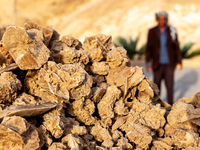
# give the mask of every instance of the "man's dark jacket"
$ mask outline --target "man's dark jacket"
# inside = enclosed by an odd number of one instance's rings
[[[159,33],[158,26],[155,27],[149,30],[148,37],[147,45],[146,50],[146,62],[150,62],[152,63],[152,67],[154,71],[159,68],[159,64],[160,50],[160,38]],[[168,57],[170,62],[169,64],[172,69],[175,69],[176,65],[176,64],[180,63],[181,65],[182,59],[181,52],[179,46],[177,35],[176,38],[173,42],[171,35],[170,34],[170,29],[171,28],[167,27],[167,43]]]

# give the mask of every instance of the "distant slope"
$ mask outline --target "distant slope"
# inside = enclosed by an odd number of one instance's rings
[[[136,37],[139,33],[141,38],[140,45],[144,44],[146,41],[147,32],[149,28],[155,25],[155,12],[162,10],[167,10],[170,16],[170,23],[177,28],[179,34],[179,38],[182,44],[188,41],[193,41],[197,43],[195,47],[200,47],[199,41],[200,37],[200,0],[175,0],[177,1],[171,0],[122,0],[17,0],[17,25],[23,26],[24,22],[28,20],[32,20],[43,26],[53,25],[56,30],[63,35],[71,33],[74,36],[81,39],[85,36],[89,36],[93,34],[102,33],[113,35],[114,38],[119,35],[124,36],[129,36]],[[9,14],[11,22],[12,22],[13,7],[11,1],[1,0],[0,3],[0,23],[8,23],[9,18]],[[7,11],[4,7],[1,10],[2,4],[5,6],[6,2],[8,4]],[[5,9],[6,11],[7,19],[4,16]]]

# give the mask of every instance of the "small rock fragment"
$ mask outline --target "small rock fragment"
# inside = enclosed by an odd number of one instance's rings
[[[112,138],[108,130],[104,128],[99,124],[96,124],[93,128],[92,126],[91,133],[97,141],[101,142],[108,139],[111,140],[112,140]]]
[[[130,128],[126,130],[126,137],[132,142],[133,142],[140,147],[146,149],[144,148],[148,148],[149,145],[152,141],[151,131],[150,129],[139,124],[133,124],[133,125],[129,127]]]
[[[166,122],[164,117],[166,110],[161,108],[158,106],[153,106],[153,108],[152,108],[145,113],[147,114],[143,113],[142,112],[141,119],[142,117],[145,121],[146,123],[146,127],[147,126],[153,129],[159,129],[159,128],[164,126],[165,122]]]
[[[111,150],[125,150],[125,147],[124,149],[123,145],[118,146],[120,147],[112,147]]]
[[[83,43],[83,49],[89,54],[90,54],[92,50],[99,48],[100,48],[102,52],[106,52],[112,49],[114,45],[113,44],[111,40],[113,39],[111,38],[113,37],[109,36],[103,34],[99,34],[94,36],[88,37],[86,37]]]
[[[102,75],[107,75],[109,71],[109,66],[104,62],[100,62],[94,61],[94,62],[91,67],[91,71],[95,74]]]
[[[160,137],[162,137],[164,135],[165,131],[163,128],[159,128],[157,131],[157,135]]]
[[[128,117],[126,116],[122,117],[117,118],[115,122],[112,127],[112,131],[113,131],[120,127],[121,126],[127,121]]]
[[[18,92],[21,90],[22,86],[21,81],[17,79],[17,75],[16,75],[11,72],[5,72],[0,75],[0,102],[9,102],[9,103],[14,101],[17,96]]]
[[[136,66],[135,69],[135,73],[129,78],[128,82],[129,84],[128,85],[128,89],[133,87],[139,84],[144,78],[145,77],[143,73],[142,68]]]
[[[43,116],[44,121],[43,124],[47,130],[51,132],[51,133],[55,138],[59,138],[63,135],[65,124],[65,119],[66,119],[64,115],[63,110],[61,105],[58,105],[56,108],[51,111],[47,113]]]
[[[113,49],[107,53],[106,61],[110,67],[111,68],[113,68],[121,66],[126,66],[126,63],[129,61],[126,55],[126,50],[124,48],[120,47]]]
[[[61,41],[67,45],[69,47],[73,48],[75,51],[75,49],[78,50],[82,48],[82,45],[80,41],[72,36],[73,35],[68,34],[68,35],[63,36],[61,40]]]
[[[100,122],[101,126],[105,128],[109,128],[112,124],[112,119],[110,118],[104,118],[100,120]]]
[[[79,65],[83,64],[82,66],[86,65],[89,61],[89,60],[88,56],[86,52],[82,50],[73,50],[72,48],[65,46],[67,45],[62,44],[63,48],[64,49],[60,51],[57,57],[59,58],[56,58],[60,61],[59,62],[66,64],[81,64]]]
[[[75,137],[71,134],[68,134],[68,135],[62,138],[62,143],[66,144],[72,149],[77,150],[81,150],[81,149],[83,145],[84,144],[82,144],[80,139]]]
[[[145,79],[143,80],[142,81],[139,85],[138,88],[138,90],[147,94],[151,97],[154,97],[154,92],[147,81]]]
[[[79,126],[79,122],[75,120],[75,118],[66,117],[66,119],[64,119],[65,123],[64,121],[65,126],[64,131],[64,135],[72,134],[72,131],[74,127],[79,129],[80,127],[81,131],[77,130],[79,131],[75,130],[74,132],[75,134],[79,134],[77,133],[82,134],[85,132],[84,127],[85,126]]]
[[[105,140],[104,141],[102,144],[103,147],[110,148],[114,145],[113,141],[109,139]]]
[[[45,147],[50,147],[53,141],[52,137],[49,133],[44,126],[45,125],[41,125],[38,129],[38,132],[40,136],[42,136],[43,139],[45,144]],[[41,141],[41,138],[40,139]]]
[[[96,119],[92,116],[95,111],[95,106],[93,102],[89,99],[83,100],[85,99],[78,99],[80,100],[75,100],[71,105],[70,107],[69,114],[71,114],[71,115],[76,117],[76,119],[84,123],[86,124],[84,125],[90,125],[95,124]]]
[[[93,94],[92,100],[96,103],[98,103],[106,91],[104,88],[98,87],[93,87],[92,90],[92,96]]]
[[[158,141],[160,140],[156,141],[153,141],[153,146],[154,144],[155,149],[161,149],[172,150],[173,148],[173,147],[162,141]]]
[[[97,106],[98,108],[99,113],[102,119],[105,118],[112,118],[114,117],[114,113],[113,110],[114,104],[117,99],[119,99],[119,98],[121,94],[120,90],[115,86],[110,86],[109,88],[108,86],[106,93],[100,101]]]
[[[0,70],[0,74],[2,74],[4,72],[8,72],[16,70],[18,67],[18,65],[14,63],[7,65],[2,67]]]
[[[96,146],[95,149],[98,150],[108,150],[108,149],[100,146]]]
[[[73,134],[83,135],[87,133],[87,131],[85,127],[83,126],[73,125],[73,127],[71,131],[72,135]]]
[[[67,148],[63,143],[55,142],[47,149],[50,150],[67,150]]]
[[[192,130],[187,130],[187,131],[180,129],[176,129],[174,130],[173,130],[171,134],[174,145],[178,147],[179,148],[185,148],[191,146],[195,147],[196,146],[198,145],[199,139],[199,135]]]
[[[114,130],[113,132],[112,130],[112,138],[114,142],[118,142],[116,141],[121,137],[123,137],[123,133],[122,132],[118,130]]]
[[[165,132],[165,137],[171,137],[171,133],[175,128],[171,126],[167,123],[164,128]]]
[[[119,115],[127,115],[129,112],[128,108],[126,107],[123,101],[124,100],[120,100],[115,103],[114,112]]]
[[[128,139],[124,137],[121,137],[118,141],[116,145],[119,146],[124,145],[122,146],[126,149],[132,149],[133,147],[128,141]]]
[[[89,59],[90,58],[92,62],[97,61],[99,62],[100,61],[104,58],[102,50],[99,48],[97,48],[90,51]]]
[[[3,42],[1,39],[0,44],[0,52],[1,56],[0,54],[1,61],[0,65],[3,65],[5,62],[5,64],[9,64],[14,63],[14,61],[12,57],[9,53],[7,49],[3,46]]]

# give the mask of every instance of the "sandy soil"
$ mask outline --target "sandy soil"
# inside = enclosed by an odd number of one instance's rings
[[[199,79],[200,73],[200,67],[196,68],[188,68],[186,67],[181,70],[176,70],[175,73],[175,77],[174,94],[174,102],[183,97],[190,97],[199,92],[200,92],[200,77]],[[161,96],[160,94],[161,99],[166,101],[166,89],[164,81],[161,84]],[[142,69],[144,70],[145,75],[153,81],[153,75],[146,72],[146,68]]]
[[[200,60],[198,56],[197,58],[191,59],[183,59],[182,64],[184,69],[185,68],[200,68]],[[131,62],[132,66],[145,66],[145,61],[143,60],[132,60]]]

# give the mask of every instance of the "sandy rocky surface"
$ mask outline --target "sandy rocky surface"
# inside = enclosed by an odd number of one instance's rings
[[[82,43],[71,35],[66,35],[61,38],[58,32],[51,27],[43,27],[31,21],[25,23],[23,27],[11,26],[7,28],[0,45],[0,111],[0,149],[5,150],[41,150],[45,149],[52,150],[124,150],[133,149],[140,150],[144,149],[159,150],[163,149],[170,150],[175,149],[196,150],[200,149],[200,139],[199,135],[200,117],[200,92],[189,98],[181,98],[172,106],[161,100],[158,95],[159,91],[154,83],[146,77],[140,67],[131,67],[130,62],[126,55],[126,50],[121,47],[115,47],[112,42],[112,37],[102,34],[86,37]]]

